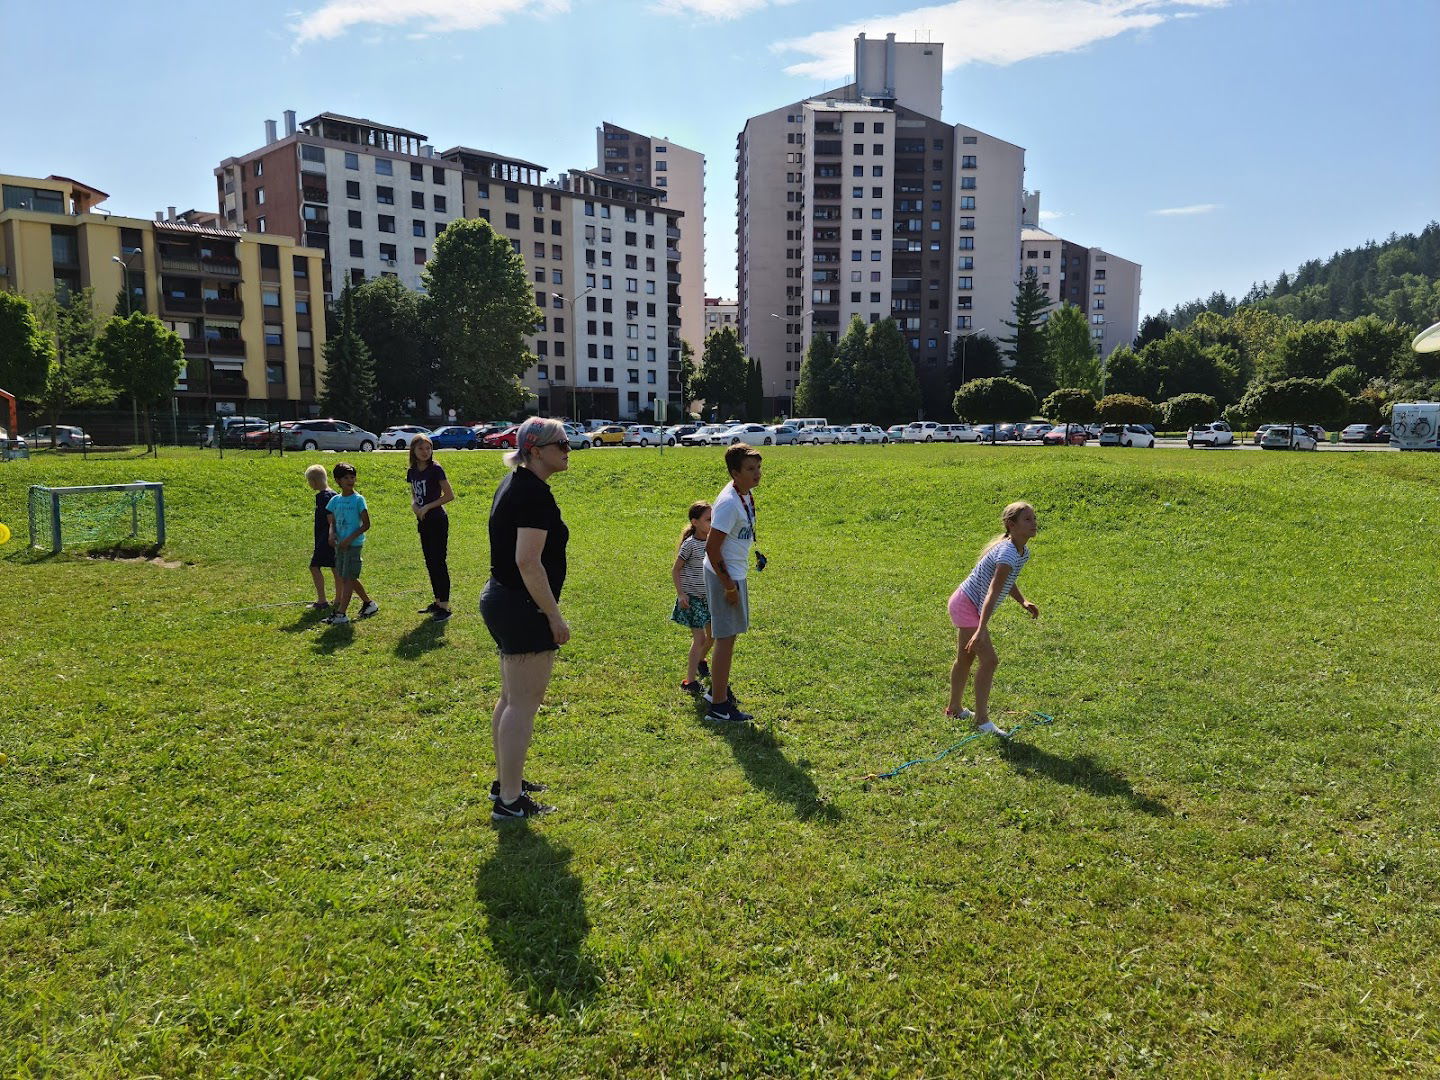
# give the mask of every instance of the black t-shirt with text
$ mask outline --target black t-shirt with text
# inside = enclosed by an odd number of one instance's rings
[[[327,487],[323,490],[315,493],[314,540],[317,547],[329,547],[329,524],[327,510],[328,502],[338,494]]]
[[[444,470],[439,464],[432,461],[425,469],[409,468],[405,477],[411,488],[412,506],[417,507],[438,501],[442,494],[441,484],[447,478]],[[444,506],[431,509],[425,516],[427,521],[436,516],[445,516]]]
[[[551,490],[547,484],[526,468],[517,468],[500,483],[495,495],[489,520],[489,531],[492,577],[507,588],[523,590],[525,586],[515,559],[517,533],[520,528],[544,530],[547,535],[540,559],[554,596],[559,599],[566,574],[566,549],[569,534]]]

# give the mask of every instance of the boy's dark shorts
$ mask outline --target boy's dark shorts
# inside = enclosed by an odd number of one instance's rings
[[[344,579],[357,580],[361,577],[363,547],[352,544],[349,548],[336,548],[335,567],[337,576]]]
[[[492,579],[487,582],[480,601],[480,611],[486,625],[502,655],[516,655],[558,650],[546,616],[535,603],[526,589],[513,590]]]
[[[313,568],[333,568],[335,564],[335,550],[332,545],[327,544],[316,544],[313,551],[311,560],[309,565]]]

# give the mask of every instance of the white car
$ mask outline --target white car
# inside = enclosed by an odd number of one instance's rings
[[[403,450],[408,449],[411,439],[418,434],[429,434],[430,429],[422,426],[414,425],[397,425],[386,428],[379,436],[380,446]]]
[[[776,445],[797,444],[801,429],[788,423],[773,426],[769,429]]]
[[[674,446],[675,442],[673,436],[669,436],[660,428],[649,425],[631,425],[625,432],[622,445],[643,447],[665,445]]]
[[[345,452],[367,452],[375,450],[378,444],[378,436],[345,421],[332,419],[302,420],[281,430],[284,449],[309,451],[320,450],[331,450]]]
[[[839,441],[839,428],[827,426],[812,426],[802,430],[797,438],[797,443],[814,445],[827,444],[833,444]]]
[[[566,423],[564,427],[571,450],[590,449],[593,443],[589,433],[583,426],[575,423]]]
[[[681,437],[680,444],[684,446],[706,446],[711,445],[711,438],[714,434],[728,430],[730,425],[705,425],[688,434]]]
[[[922,422],[918,421],[909,424],[904,428],[903,441],[908,442],[931,442],[943,437],[938,432],[940,425],[935,422]]]
[[[1029,441],[1040,441],[1045,434],[1052,430],[1054,425],[1044,422],[1036,422],[1017,426],[1017,439]]]
[[[861,441],[856,426],[839,426],[835,429],[836,433],[836,444],[857,444]]]
[[[1234,434],[1228,423],[1222,421],[1205,424],[1197,424],[1187,431],[1186,441],[1188,447],[1202,446],[1217,447],[1234,445]]]
[[[940,425],[937,430],[935,437],[937,441],[966,442],[980,442],[980,436],[971,425],[963,423],[958,424]]]
[[[1135,424],[1108,424],[1102,426],[1098,441],[1101,447],[1110,446],[1154,448],[1156,439],[1146,428]]]
[[[1275,449],[1316,450],[1318,443],[1316,438],[1306,427],[1299,425],[1271,425],[1265,433],[1261,442],[1262,449]]]
[[[772,445],[774,440],[773,432],[767,426],[754,423],[740,423],[725,427],[710,438],[713,445],[731,445],[742,442],[754,445]]]
[[[56,447],[81,448],[93,445],[93,439],[79,427],[62,425],[53,427],[46,425],[36,428],[22,436],[30,445],[38,448],[49,447],[53,442]]]
[[[860,444],[881,444],[888,443],[889,437],[886,431],[873,424],[856,424],[847,429],[854,434],[855,438],[851,440]]]

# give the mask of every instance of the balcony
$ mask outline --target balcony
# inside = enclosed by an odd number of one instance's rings
[[[665,254],[666,261],[674,262],[679,261],[681,257],[679,251],[672,247],[667,247]]]
[[[328,206],[328,189],[323,186],[315,186],[311,184],[305,184],[302,188],[303,202]]]
[[[198,297],[178,297],[162,294],[160,307],[163,312],[182,314],[199,314],[203,312],[203,301]]]
[[[204,300],[204,313],[211,315],[234,317],[243,317],[243,302],[235,299],[228,299],[217,298]]]
[[[680,239],[681,235],[681,231],[677,227],[669,226],[666,230],[666,236],[671,239]]]
[[[666,280],[673,284],[679,284],[682,279],[680,273],[673,271],[669,271],[666,275]]]
[[[833,156],[838,157],[843,155],[843,144],[841,140],[817,140],[814,145],[814,154],[817,156]]]
[[[246,353],[245,341],[238,338],[209,338],[207,342],[208,352],[211,356],[233,356],[244,357]]]
[[[196,274],[207,276],[229,277],[238,278],[240,274],[240,266],[238,260],[226,256],[198,257],[194,255],[171,255],[162,252],[159,260],[162,271]]]

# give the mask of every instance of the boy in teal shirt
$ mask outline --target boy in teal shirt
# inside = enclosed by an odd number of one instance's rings
[[[330,541],[335,550],[335,573],[337,580],[336,613],[322,621],[332,625],[342,625],[350,622],[347,613],[348,605],[357,588],[362,569],[362,552],[366,534],[371,524],[365,499],[355,489],[357,470],[347,462],[340,462],[334,467],[333,476],[342,491],[325,506],[330,526]],[[360,608],[359,617],[368,617],[378,612],[379,604],[371,599]]]

